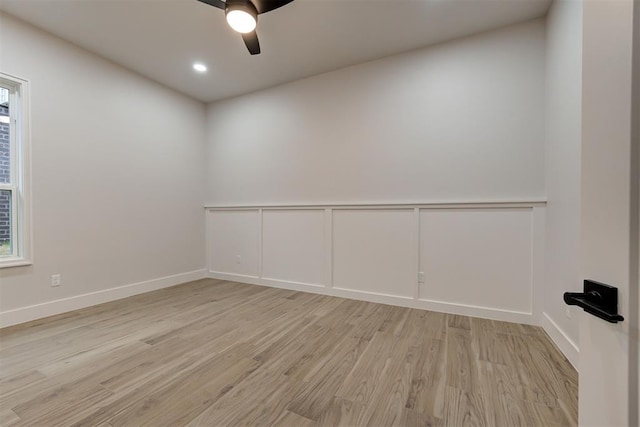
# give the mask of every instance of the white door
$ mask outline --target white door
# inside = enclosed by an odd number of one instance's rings
[[[637,425],[638,383],[637,337],[638,317],[638,260],[637,243],[638,239],[637,186],[637,162],[632,168],[632,142],[637,136],[631,127],[638,126],[639,110],[634,110],[632,119],[632,79],[638,84],[640,68],[632,72],[633,22],[633,0],[585,0],[583,15],[582,183],[582,277],[616,286],[619,290],[619,312],[626,320],[613,325],[583,312],[580,314],[579,401],[579,425],[614,426]]]

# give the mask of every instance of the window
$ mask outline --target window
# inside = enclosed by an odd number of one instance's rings
[[[6,74],[0,73],[0,268],[31,264],[30,208],[29,199],[29,184],[30,172],[29,149],[28,104],[28,82]]]

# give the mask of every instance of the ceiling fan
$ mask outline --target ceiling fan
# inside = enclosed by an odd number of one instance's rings
[[[289,3],[294,0],[227,0],[226,2],[221,0],[198,0],[201,2],[215,7],[225,11],[226,20],[232,29],[242,34],[243,40],[251,55],[255,55],[260,54],[260,47],[257,34],[255,30],[256,28],[258,15],[274,10]]]

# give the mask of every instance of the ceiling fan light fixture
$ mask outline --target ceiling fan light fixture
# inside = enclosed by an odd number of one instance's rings
[[[237,32],[245,34],[245,33],[249,33],[255,30],[257,23],[257,11],[251,2],[234,2],[228,1],[225,9],[226,19],[231,28]]]
[[[243,41],[248,50],[251,55],[257,55],[261,53],[260,44],[256,30],[258,14],[263,14],[272,11],[290,3],[294,0],[197,0],[203,3],[225,11],[226,20],[233,30],[240,33]]]

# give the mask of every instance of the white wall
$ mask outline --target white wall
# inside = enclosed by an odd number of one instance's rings
[[[5,15],[1,15],[0,70],[31,81],[31,105],[34,263],[31,267],[0,269],[0,309],[4,325],[186,280],[204,274],[204,214],[202,207],[204,196],[204,106],[111,63]],[[51,274],[62,274],[62,287],[50,288]],[[141,282],[141,286],[103,292],[110,289]]]
[[[544,19],[530,22],[355,66],[212,104],[208,107],[207,154],[207,202],[220,205],[247,204],[398,202],[422,202],[438,200],[475,201],[544,198],[543,138],[544,68]]]
[[[582,280],[580,268],[580,231],[581,151],[582,49],[582,2],[577,0],[560,0],[553,3],[547,18],[546,57],[546,117],[545,168],[547,195],[545,281],[543,326],[576,367],[578,363],[578,316],[581,309],[573,307],[569,308],[571,319],[566,314],[567,307],[563,301],[563,293],[567,291],[582,292]]]

